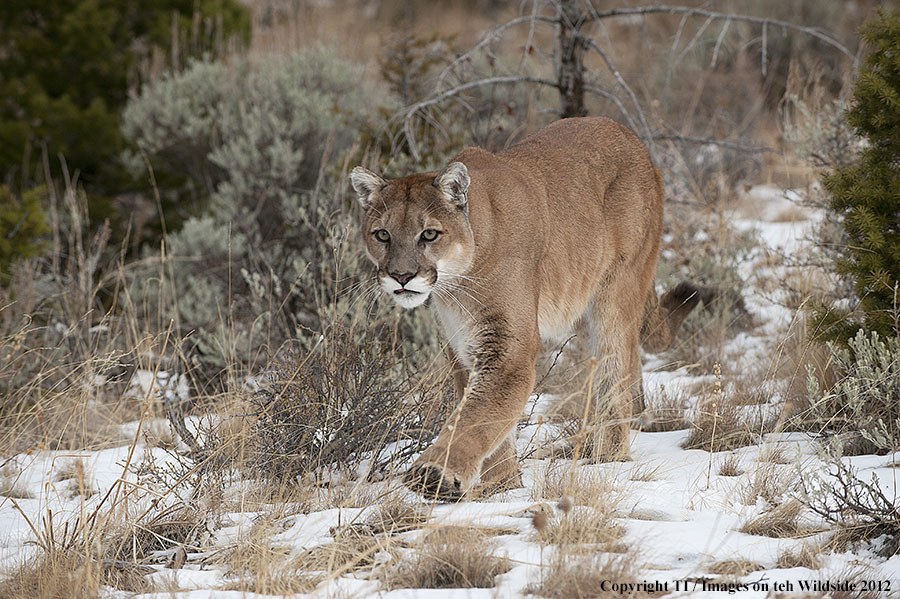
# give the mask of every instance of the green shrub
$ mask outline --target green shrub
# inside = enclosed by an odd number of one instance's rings
[[[868,334],[861,330],[846,346],[833,342],[828,345],[831,357],[841,377],[833,389],[823,391],[811,370],[806,384],[811,408],[794,417],[806,428],[838,437],[846,453],[888,453],[900,446],[900,338],[893,336],[884,338],[874,331]]]
[[[43,246],[41,237],[50,232],[41,202],[45,194],[43,188],[37,188],[26,192],[20,197],[16,197],[8,187],[0,186],[0,285],[8,275],[11,264],[16,260],[32,256],[40,252]]]
[[[162,48],[174,64],[193,54],[222,51],[222,42],[236,35],[249,40],[250,12],[236,0],[150,0],[137,4],[124,0],[42,0],[5,0],[0,3],[0,131],[0,181],[16,191],[29,188],[35,182],[52,183],[45,178],[47,169],[54,180],[63,175],[59,156],[65,157],[65,169],[77,175],[91,199],[90,212],[96,224],[116,214],[111,197],[140,185],[131,180],[118,158],[126,144],[120,130],[120,112],[126,101],[128,90],[155,51]]]
[[[900,229],[897,224],[900,207],[900,170],[896,167],[900,161],[900,54],[896,51],[900,43],[900,12],[877,10],[875,18],[863,28],[862,35],[871,50],[855,84],[852,107],[847,113],[848,121],[866,142],[857,164],[835,168],[824,180],[825,187],[831,195],[830,210],[840,219],[848,240],[837,263],[838,271],[848,274],[854,281],[862,315],[862,323],[839,310],[822,311],[818,316],[816,325],[827,337],[847,341],[861,327],[887,335],[897,331],[898,281],[900,277]]]

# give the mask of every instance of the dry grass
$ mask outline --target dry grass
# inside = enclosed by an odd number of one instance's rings
[[[310,549],[291,562],[291,570],[300,572],[321,571],[327,572],[331,576],[344,574],[360,568],[368,567],[374,564],[374,557],[377,552],[389,548],[388,542],[378,537],[370,531],[360,527],[346,526],[332,531],[333,542]]]
[[[706,569],[709,573],[724,576],[730,578],[737,578],[745,576],[749,573],[764,570],[764,566],[752,561],[740,559],[726,560],[718,561],[712,564]]]
[[[762,431],[759,422],[751,422],[742,406],[731,401],[729,396],[718,388],[704,394],[691,420],[691,433],[681,446],[686,449],[702,449],[710,452],[731,451],[738,448],[752,445]]]
[[[779,553],[776,563],[776,567],[784,569],[800,567],[816,570],[820,569],[822,565],[822,561],[819,555],[822,550],[821,545],[805,542],[795,549],[788,549]]]
[[[68,492],[73,496],[81,496],[86,498],[98,493],[91,474],[85,470],[84,460],[80,459],[75,459],[64,463],[62,468],[56,471],[55,476],[56,480],[60,482],[71,481],[68,487]]]
[[[270,595],[286,595],[311,592],[325,577],[321,575],[310,575],[299,569],[292,559],[290,549],[273,546],[269,541],[270,537],[280,531],[276,526],[280,514],[275,516],[270,515],[261,519],[254,524],[245,536],[217,561],[227,566],[231,580],[222,586],[222,590],[233,590]]]
[[[508,571],[512,566],[507,559],[495,556],[488,536],[483,530],[456,526],[439,528],[425,535],[422,541],[396,563],[382,571],[382,581],[387,589],[414,588],[492,588],[495,577]]]
[[[775,376],[780,380],[784,380],[787,402],[785,409],[787,430],[807,429],[803,422],[803,416],[810,406],[807,384],[810,371],[817,381],[819,388],[825,390],[833,388],[839,379],[839,375],[827,346],[819,342],[810,341],[810,334],[805,319],[800,318],[783,344],[783,357],[777,366]],[[805,305],[809,297],[808,293],[800,305]]]
[[[722,460],[719,465],[718,473],[720,476],[733,477],[739,476],[745,472],[741,467],[740,463],[740,459],[737,454],[731,453]]]
[[[627,549],[619,542],[626,532],[625,527],[614,519],[610,513],[594,507],[577,507],[567,514],[559,514],[548,519],[547,525],[537,532],[537,541],[558,546],[564,551],[579,553],[599,550],[609,552],[621,553]]]
[[[564,497],[569,497],[575,505],[595,505],[619,501],[614,494],[616,490],[615,481],[602,471],[588,467],[573,466],[572,461],[558,460],[548,460],[537,473],[532,496],[534,500],[558,500]]]
[[[768,462],[783,465],[791,464],[792,460],[788,457],[787,450],[782,446],[770,444],[762,447],[759,453],[758,461],[763,462]]]
[[[529,588],[526,592],[550,599],[611,599],[616,598],[635,599],[654,595],[644,589],[638,588],[627,590],[613,589],[610,584],[624,585],[643,582],[637,556],[632,552],[617,554],[593,554],[589,556],[558,556],[554,561],[540,583]]]
[[[40,555],[23,563],[0,582],[0,595],[6,599],[99,599],[108,595],[107,586],[134,593],[152,591],[151,587],[140,569],[123,563],[117,567],[110,567],[75,550],[54,550]]]
[[[376,534],[396,534],[420,528],[427,524],[429,518],[421,503],[411,500],[406,493],[389,495],[378,503],[376,510],[367,518],[364,524]]]
[[[787,496],[799,489],[799,482],[794,471],[788,468],[772,462],[757,462],[755,470],[752,475],[739,489],[742,503],[746,505],[754,505],[760,497],[771,505],[780,503]]]
[[[629,472],[628,480],[639,482],[651,482],[659,479],[659,472],[663,465],[641,464],[636,464]]]
[[[145,562],[153,553],[180,548],[193,552],[205,550],[204,544],[211,534],[207,527],[210,514],[188,504],[179,503],[166,508],[155,510],[143,520],[132,524],[120,532],[117,541],[112,548],[112,554],[116,559],[132,561],[138,563]]]
[[[815,528],[805,525],[800,521],[803,510],[803,504],[795,499],[777,506],[770,511],[744,524],[739,530],[746,534],[776,538],[797,538],[823,531],[821,528]]]
[[[81,517],[60,524],[54,518],[53,512],[48,509],[34,530],[37,536],[35,543],[39,550],[34,556],[26,559],[0,582],[0,597],[12,599],[93,599],[106,596],[108,587],[134,593],[153,591],[152,585],[144,576],[150,570],[132,561],[117,559],[115,538],[109,534],[113,524],[101,518],[93,520]]]
[[[680,390],[674,392],[668,389],[664,385],[660,385],[658,389],[646,394],[646,404],[647,408],[641,416],[640,423],[640,429],[649,432],[659,432],[688,429],[690,425],[686,417],[686,409],[687,399],[684,393]]]

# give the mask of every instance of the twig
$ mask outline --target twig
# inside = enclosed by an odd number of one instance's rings
[[[476,52],[499,37],[500,33],[511,27],[524,23],[532,23],[532,28],[535,22],[555,23],[556,19],[541,15],[533,14],[528,16],[518,17],[504,24],[492,29],[482,37],[478,43],[468,51],[462,54],[441,71],[437,78],[435,88],[439,93],[442,89],[446,78],[453,69],[458,65],[468,59]]]
[[[470,89],[491,85],[503,84],[532,83],[554,87],[558,87],[556,82],[546,79],[522,75],[504,76],[481,79],[456,86],[433,97],[421,101],[414,104],[407,109],[404,116],[404,133],[414,159],[419,160],[420,156],[416,146],[411,124],[413,116],[419,111]]]
[[[712,58],[710,64],[710,68],[714,68],[716,66],[717,60],[718,55],[721,44],[730,25],[731,20],[728,18],[723,26],[717,39],[716,43],[714,47]]]
[[[634,92],[625,81],[621,74],[612,62],[605,51],[593,40],[586,39],[588,45],[599,54],[619,85],[620,85],[629,97],[636,111],[645,135],[650,144],[650,152],[655,158],[655,148],[652,143],[653,139],[646,118]]]

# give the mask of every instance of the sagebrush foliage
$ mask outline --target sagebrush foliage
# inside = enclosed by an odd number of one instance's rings
[[[813,372],[809,373],[807,385],[810,407],[807,411],[797,416],[806,426],[820,432],[838,436],[843,440],[844,452],[857,454],[872,453],[884,454],[896,450],[900,445],[900,339],[896,335],[884,338],[874,331],[867,333],[861,330],[849,342],[847,347],[834,342],[828,343],[832,359],[842,377],[832,390],[822,390]]]
[[[233,63],[196,62],[182,73],[173,73],[146,87],[129,102],[124,114],[124,131],[146,154],[154,166],[192,180],[201,214],[187,217],[181,229],[167,236],[166,254],[135,275],[133,294],[145,314],[166,320],[174,307],[180,332],[192,332],[200,361],[217,367],[230,363],[255,363],[265,359],[266,348],[274,349],[304,328],[319,329],[320,309],[353,281],[355,256],[348,254],[339,277],[335,261],[345,250],[354,230],[348,205],[340,202],[341,195],[319,184],[324,151],[337,153],[350,146],[356,130],[348,115],[366,115],[364,99],[358,85],[359,71],[325,49],[314,49],[286,57]]]
[[[840,311],[821,314],[818,324],[830,337],[845,340],[851,338],[859,326],[886,335],[897,330],[898,282],[900,278],[900,229],[897,224],[900,217],[900,70],[900,11],[877,10],[875,18],[862,29],[862,36],[871,50],[855,84],[852,108],[846,113],[849,122],[867,143],[857,164],[837,168],[824,179],[824,185],[831,195],[830,209],[841,218],[848,242],[837,262],[837,269],[853,277],[863,316],[863,322],[850,322]]]

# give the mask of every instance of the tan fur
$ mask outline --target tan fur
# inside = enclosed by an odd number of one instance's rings
[[[407,478],[414,487],[442,498],[461,497],[482,473],[483,482],[508,482],[518,477],[512,433],[533,387],[535,363],[543,338],[563,338],[581,318],[587,321],[598,362],[598,377],[590,412],[598,426],[592,443],[595,459],[627,459],[631,416],[643,407],[639,342],[656,352],[668,346],[683,319],[698,300],[693,286],[680,287],[657,299],[654,277],[662,226],[663,180],[640,140],[628,129],[604,117],[560,120],[497,155],[478,148],[466,148],[443,171],[388,181],[357,166],[350,178],[366,210],[365,243],[383,289],[407,308],[421,304],[429,293],[448,339],[460,404],[433,445],[416,461]],[[430,243],[419,237],[428,228],[441,233]],[[379,241],[376,235],[387,235],[390,242]]]

